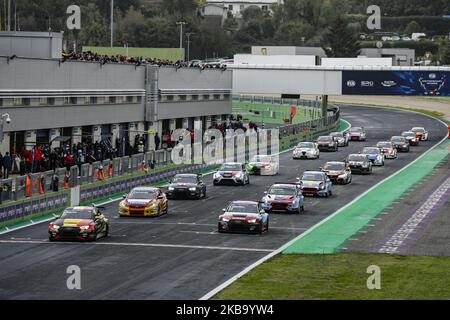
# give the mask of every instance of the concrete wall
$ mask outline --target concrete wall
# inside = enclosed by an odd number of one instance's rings
[[[43,129],[93,125],[144,121],[144,104],[124,104],[110,105],[106,104],[104,105],[51,106],[27,107],[13,107],[1,108],[2,112],[8,112],[13,120],[10,124],[3,125],[5,132],[28,130],[29,129]]]
[[[342,74],[342,71],[316,70],[288,70],[279,69],[275,70],[267,69],[233,69],[233,93],[240,94],[273,94],[277,95],[284,94],[341,95]]]
[[[10,56],[15,55],[23,57],[46,58],[46,59],[57,58],[61,58],[62,48],[62,41],[63,37],[62,33],[34,32],[0,32],[0,55]]]
[[[262,55],[238,54],[234,56],[234,64],[244,64],[267,65],[283,65],[287,66],[292,65],[300,66],[305,65],[310,65],[314,66],[316,62],[316,56],[288,55],[270,55],[266,56]]]
[[[357,58],[323,58],[321,65],[325,67],[346,66],[358,66],[362,67],[375,66],[383,66],[392,67],[392,59],[388,58],[375,58],[359,57]]]
[[[199,101],[193,102],[175,103],[177,102],[169,103],[158,103],[158,119],[170,119],[184,117],[197,117],[202,116],[213,115],[232,114],[231,102],[231,98],[229,101]]]
[[[200,89],[205,89],[209,90],[218,89],[231,89],[232,85],[232,72],[230,71],[211,70],[207,69],[203,70],[197,69],[189,69],[185,68],[177,69],[173,67],[166,68],[160,68],[159,71],[158,87],[162,90],[167,89],[191,89],[195,90]]]
[[[115,89],[119,90],[128,89],[144,89],[145,73],[145,67],[136,67],[132,65],[108,64],[101,66],[101,63],[81,62],[74,62],[68,61],[62,64],[57,60],[15,59],[8,62],[6,58],[0,56],[0,90],[5,89],[47,89],[51,90],[60,89]]]

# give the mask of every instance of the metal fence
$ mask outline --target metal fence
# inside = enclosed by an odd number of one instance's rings
[[[322,108],[322,100],[316,100],[294,99],[284,99],[273,97],[254,96],[250,95],[233,95],[233,101],[241,102],[254,103],[286,105],[302,106],[306,107],[317,108]]]

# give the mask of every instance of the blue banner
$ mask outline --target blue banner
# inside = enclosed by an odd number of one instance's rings
[[[420,71],[342,71],[342,95],[394,95],[417,96],[450,96],[450,72]]]

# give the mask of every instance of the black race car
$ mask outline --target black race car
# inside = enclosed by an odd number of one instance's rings
[[[168,186],[166,194],[167,198],[172,199],[179,197],[182,198],[194,198],[198,199],[206,197],[206,186],[201,179],[201,175],[193,174],[177,174],[172,180],[169,186]]]

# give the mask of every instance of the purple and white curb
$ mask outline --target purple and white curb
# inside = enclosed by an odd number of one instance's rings
[[[423,205],[418,208],[415,212],[402,226],[396,233],[389,238],[386,242],[378,251],[380,253],[385,253],[389,254],[402,253],[406,248],[408,243],[411,243],[415,235],[417,236],[420,230],[424,229],[424,227],[426,220],[430,220],[431,216],[441,207],[444,205],[445,201],[450,195],[450,175],[441,186],[427,199]]]

